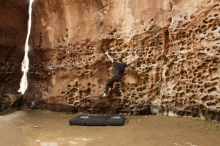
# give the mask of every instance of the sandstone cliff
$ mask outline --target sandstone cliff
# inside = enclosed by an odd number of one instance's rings
[[[34,4],[32,36],[31,42],[32,48],[30,55],[31,63],[29,75],[29,88],[25,96],[27,100],[27,104],[34,108],[55,108],[59,110],[63,109],[75,111],[106,112],[120,112],[134,114],[142,114],[157,113],[199,116],[206,117],[219,120],[220,105],[219,86],[220,76],[219,71],[220,59],[219,61],[220,49],[219,43],[220,35],[220,9],[219,0],[130,0],[36,0]],[[113,90],[108,98],[100,98],[107,80],[112,75],[111,64],[107,58],[102,53],[108,50],[114,58],[122,57],[126,61],[128,61],[136,56],[140,58],[127,68],[123,83],[119,83],[115,85]]]
[[[0,111],[7,107],[11,105],[16,98],[17,94],[17,88],[18,90],[21,74],[20,67],[24,52],[23,50],[25,39],[27,25],[26,27],[27,19],[28,15],[27,14],[28,3],[26,1],[22,0],[1,0],[0,3]]]

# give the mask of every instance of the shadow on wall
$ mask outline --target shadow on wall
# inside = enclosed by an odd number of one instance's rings
[[[0,3],[0,58],[0,93],[2,97],[2,101],[1,99],[2,104],[6,104],[12,102],[10,101],[10,97],[14,99],[14,95],[18,97],[19,96],[17,92],[19,88],[19,84],[22,73],[21,72],[21,63],[23,58],[24,52],[24,46],[27,28],[28,8],[28,1],[22,0],[9,0],[11,1],[5,0],[1,0]]]

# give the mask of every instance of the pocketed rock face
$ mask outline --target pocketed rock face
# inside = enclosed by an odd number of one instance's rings
[[[219,71],[219,64],[220,46],[219,42],[220,38],[220,18],[219,14],[220,6],[219,1],[210,1],[199,7],[192,13],[181,14],[181,16],[176,15],[179,8],[178,6],[174,7],[174,13],[173,20],[169,29],[170,38],[169,45],[169,52],[166,54],[167,62],[162,66],[163,70],[161,77],[162,77],[162,81],[159,98],[155,99],[155,103],[167,108],[172,109],[179,114],[187,114],[195,116],[199,114],[211,118],[219,119],[220,104],[219,87],[220,76]]]
[[[61,108],[58,106],[51,106],[47,104],[71,106],[71,110],[82,111],[88,110],[93,112],[123,112],[136,114],[149,112],[150,99],[155,96],[155,92],[150,93],[150,89],[154,91],[160,81],[155,81],[159,76],[157,62],[153,55],[160,55],[160,51],[163,50],[165,30],[162,28],[169,25],[171,19],[167,17],[170,12],[170,2],[157,0],[153,2],[149,0],[127,1],[129,0],[102,0],[81,1],[67,0],[63,1],[59,0],[48,0],[46,1],[36,1],[34,5],[33,40],[33,48],[30,55],[31,61],[31,69],[29,75],[30,86],[26,96],[30,99],[36,100],[34,107],[41,108]],[[107,49],[114,58],[122,56],[127,60],[131,60],[135,56],[139,55],[141,57],[133,64],[134,68],[128,68],[126,77],[124,79],[124,84],[117,84],[111,93],[109,98],[99,99],[103,93],[106,82],[111,76],[111,64],[103,54]],[[150,74],[153,79],[152,85],[147,84]],[[155,71],[156,77],[154,76]]]
[[[100,113],[106,113],[110,112],[136,114],[142,114],[159,113],[169,115],[186,115],[197,116],[219,120],[220,107],[219,84],[220,79],[219,68],[220,64],[219,60],[220,46],[219,42],[220,36],[220,9],[219,0],[189,0],[185,1],[181,0],[94,0],[87,1],[83,0],[39,0],[34,3],[32,38],[31,42],[33,47],[30,53],[31,63],[29,77],[29,88],[25,96],[27,100],[27,104],[34,108],[48,108],[46,109]],[[106,82],[112,76],[111,64],[103,52],[108,51],[113,58],[123,57],[125,61],[129,61],[138,56],[140,57],[126,69],[126,74],[123,79],[123,83],[116,83],[108,98],[99,98],[103,93]]]
[[[23,51],[26,33],[27,13],[28,5],[27,1],[21,0],[1,0],[0,3],[0,111],[4,110],[6,107],[13,103],[13,102],[16,98],[20,80],[21,76],[21,70],[20,72],[22,57],[23,59]]]

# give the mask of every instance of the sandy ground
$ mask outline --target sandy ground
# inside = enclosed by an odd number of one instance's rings
[[[77,115],[66,114],[43,111],[32,111],[28,112],[20,111],[9,114],[0,116],[0,145],[3,146],[220,146],[220,123],[213,122],[209,122],[198,119],[161,116],[138,116],[134,117],[130,116],[126,117],[128,121],[125,126],[117,127],[112,127],[108,126],[104,127],[92,127],[70,126],[68,124],[69,119]]]

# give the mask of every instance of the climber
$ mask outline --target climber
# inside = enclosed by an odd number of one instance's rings
[[[113,87],[114,82],[121,82],[122,80],[123,75],[126,67],[128,67],[128,65],[132,63],[140,57],[137,57],[133,59],[133,60],[128,63],[126,63],[122,62],[122,58],[119,58],[118,61],[115,61],[108,53],[108,52],[103,53],[108,56],[107,57],[110,59],[111,63],[112,61],[112,65],[115,71],[114,75],[110,78],[112,79],[109,79],[105,87],[105,91],[103,95],[105,97],[108,93],[110,87],[110,91]]]

